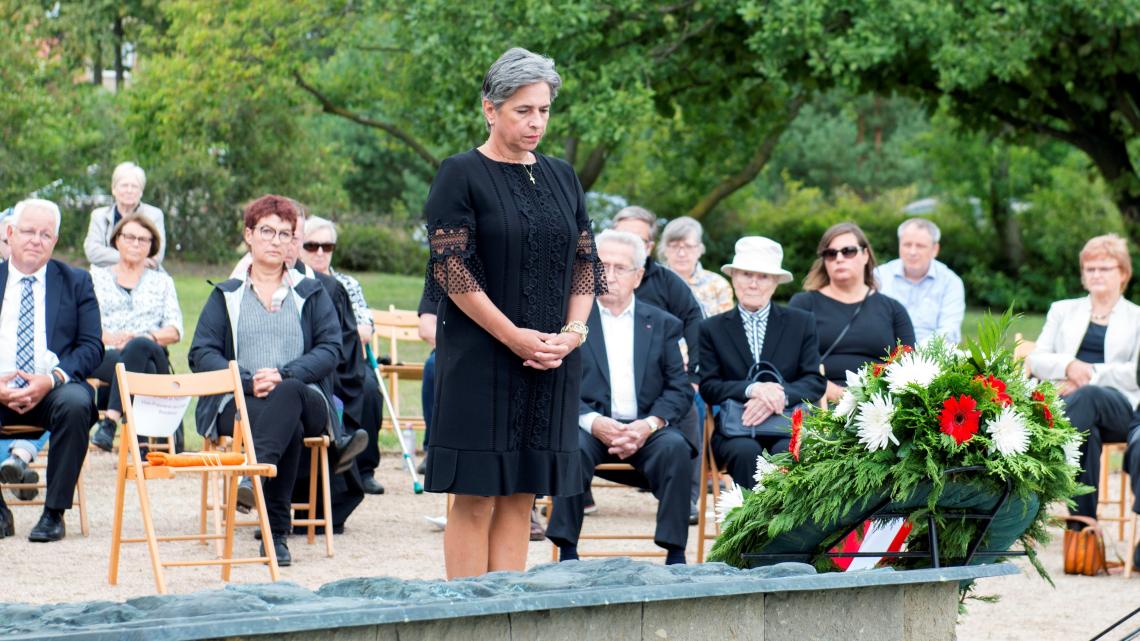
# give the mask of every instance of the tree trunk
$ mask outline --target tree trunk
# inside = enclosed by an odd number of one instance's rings
[[[102,48],[101,43],[97,37],[94,41],[94,48],[92,54],[92,74],[91,83],[97,86],[101,86],[102,82],[103,65],[102,58]]]
[[[585,164],[578,173],[579,180],[584,191],[590,191],[602,172],[605,166],[609,149],[605,144],[599,144],[592,150],[587,159]]]
[[[1020,231],[1018,221],[1012,206],[1009,179],[1009,152],[1007,147],[999,141],[996,161],[991,172],[989,196],[990,206],[990,218],[998,237],[1003,265],[1007,274],[1016,275],[1024,259],[1024,247],[1020,237]]]
[[[123,57],[123,43],[124,37],[122,16],[117,14],[114,20],[113,32],[115,81],[116,92],[120,91],[124,88],[125,82],[125,71]]]

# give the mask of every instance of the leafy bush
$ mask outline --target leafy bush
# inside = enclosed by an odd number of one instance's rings
[[[411,275],[423,274],[428,255],[426,247],[414,238],[411,232],[405,229],[375,224],[371,225],[344,223],[338,225],[338,245],[334,257],[337,268],[353,271],[367,271]]]

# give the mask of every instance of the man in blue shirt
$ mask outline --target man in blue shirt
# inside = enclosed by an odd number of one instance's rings
[[[875,275],[881,286],[881,292],[899,301],[906,309],[913,323],[917,341],[923,343],[935,334],[941,334],[948,342],[957,343],[961,338],[961,326],[965,311],[964,289],[962,280],[942,262],[936,260],[940,247],[940,230],[933,222],[922,218],[912,218],[903,222],[898,229],[900,257],[876,268]]]

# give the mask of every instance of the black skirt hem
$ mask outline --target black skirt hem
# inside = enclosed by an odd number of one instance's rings
[[[543,450],[526,450],[503,452],[459,450],[433,445],[428,450],[424,488],[429,492],[484,496],[508,496],[521,493],[554,496],[569,496],[580,494],[582,490],[581,456],[580,452],[559,452]]]

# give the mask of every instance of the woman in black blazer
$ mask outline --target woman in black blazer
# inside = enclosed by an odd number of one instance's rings
[[[786,417],[799,403],[815,403],[825,392],[825,380],[819,373],[819,354],[815,320],[811,313],[772,304],[770,299],[777,286],[792,280],[792,274],[781,267],[783,251],[779,244],[766,237],[743,237],[736,242],[733,262],[721,268],[731,279],[738,304],[735,308],[703,321],[700,334],[701,373],[700,394],[712,407],[730,399],[744,403],[743,423],[746,427],[787,425]],[[736,484],[752,488],[757,458],[765,450],[774,453],[788,451],[791,430],[775,435],[725,436],[719,419],[711,444],[716,460],[725,465]],[[780,375],[782,382],[755,382],[749,378],[750,369],[758,362],[770,364]]]

